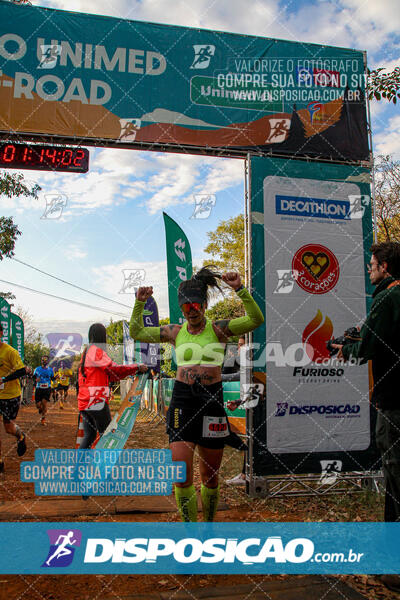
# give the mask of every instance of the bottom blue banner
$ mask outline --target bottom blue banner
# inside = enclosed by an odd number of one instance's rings
[[[0,573],[7,574],[164,574],[170,573],[193,574],[337,574],[400,573],[400,556],[399,549],[400,523],[96,523],[4,523],[0,524],[0,532],[4,551],[0,555]]]

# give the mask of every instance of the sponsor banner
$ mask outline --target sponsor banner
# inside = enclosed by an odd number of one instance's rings
[[[10,344],[11,333],[10,329],[11,321],[11,309],[9,304],[4,298],[0,298],[0,321],[2,326],[3,332],[1,339],[3,343]]]
[[[0,572],[6,574],[20,573],[29,574],[157,574],[163,573],[218,574],[315,574],[400,573],[398,542],[400,524],[390,523],[206,523],[89,523],[51,522],[47,523],[1,523],[0,530],[3,542],[8,550],[0,555]]]
[[[16,4],[0,0],[0,19],[5,24],[0,41],[0,55],[2,62],[0,113],[0,130],[38,138],[57,136],[65,141],[95,143],[101,140],[101,145],[157,149],[167,147],[178,152],[216,152],[227,155],[244,155],[248,150],[351,160],[368,160],[368,147],[364,89],[365,85],[364,54],[356,50],[191,28],[125,20],[116,18]]]
[[[135,352],[136,358],[135,362],[146,365],[157,372],[160,372],[160,345],[157,343],[150,343],[136,342]],[[143,313],[143,321],[145,327],[159,327],[159,321],[158,308],[155,300],[152,295],[146,302]]]
[[[369,396],[368,366],[355,361],[343,363],[331,356],[326,345],[328,340],[342,335],[347,328],[360,325],[366,317],[368,288],[365,254],[372,243],[369,185],[358,182],[362,169],[338,165],[300,164],[296,161],[251,158],[251,184],[253,221],[253,284],[265,308],[265,326],[255,331],[254,338],[263,349],[262,360],[267,372],[267,388],[265,414],[265,433],[268,452],[283,459],[280,468],[284,473],[289,464],[298,472],[321,472],[321,459],[340,459],[344,453],[343,470],[361,470],[367,456],[376,460],[375,453],[371,454],[373,443]]]
[[[12,345],[18,352],[20,356],[22,361],[24,361],[24,324],[22,319],[17,315],[11,312],[11,341]]]
[[[185,320],[180,309],[178,301],[178,288],[180,283],[192,277],[192,261],[191,248],[188,240],[185,234],[178,224],[165,213],[163,213],[165,226],[167,259],[169,305],[170,313],[170,323],[177,324],[183,324]]]

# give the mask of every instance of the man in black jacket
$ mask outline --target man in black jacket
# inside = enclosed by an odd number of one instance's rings
[[[400,383],[400,242],[385,242],[371,246],[372,258],[368,268],[372,285],[376,286],[373,295],[373,301],[370,312],[360,332],[360,341],[342,346],[336,345],[340,350],[337,358],[358,358],[362,364],[371,359],[374,384],[372,402],[377,407],[376,442],[381,455],[386,487],[384,521],[400,521],[400,401],[398,397],[398,390]],[[400,575],[384,575],[380,579],[391,589],[400,590]]]
[[[341,350],[344,359],[355,358],[361,359],[361,363],[372,360],[372,366],[374,385],[372,400],[377,409],[376,441],[381,454],[386,484],[385,507],[385,521],[400,521],[400,402],[397,396],[397,392],[400,381],[400,243],[394,242],[385,242],[371,246],[372,258],[368,268],[371,282],[376,287],[373,294],[373,301],[370,312],[360,332],[361,341],[345,345]]]

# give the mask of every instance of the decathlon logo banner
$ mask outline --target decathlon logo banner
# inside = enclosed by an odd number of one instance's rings
[[[342,220],[350,218],[350,201],[333,200],[316,198],[309,198],[276,195],[276,214],[300,216],[306,217],[333,218]]]
[[[311,457],[313,453],[335,453],[343,462],[343,471],[360,470],[360,460],[372,465],[376,457],[372,444],[368,372],[367,365],[340,363],[332,358],[326,344],[333,337],[340,337],[349,326],[362,324],[367,312],[367,295],[370,291],[365,264],[369,258],[369,247],[372,242],[370,205],[364,201],[362,219],[352,199],[369,197],[369,185],[348,180],[362,174],[362,168],[355,173],[348,166],[311,163],[254,157],[251,162],[252,261],[252,288],[265,311],[265,325],[254,331],[253,342],[262,344],[267,351],[264,365],[268,373],[267,382],[265,432],[266,444],[275,468],[274,455],[279,455],[279,468],[312,473]],[[271,360],[281,354],[279,348],[292,350],[292,360]],[[263,425],[256,424],[258,432]]]
[[[8,551],[0,554],[0,573],[18,574],[150,574],[173,573],[208,574],[266,574],[270,573],[315,574],[400,573],[400,556],[398,552],[398,539],[400,532],[400,524],[388,523],[140,523],[68,523],[0,523],[1,540]]]

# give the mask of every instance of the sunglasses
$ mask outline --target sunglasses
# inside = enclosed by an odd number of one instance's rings
[[[195,302],[189,303],[191,302],[188,302],[181,305],[181,308],[183,312],[187,312],[188,313],[192,309],[196,311],[200,311],[202,307],[202,303]]]

